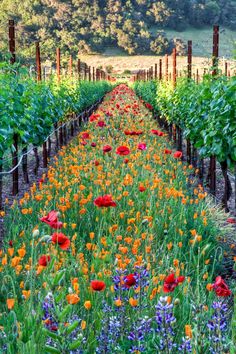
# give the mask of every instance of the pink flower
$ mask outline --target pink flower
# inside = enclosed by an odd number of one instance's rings
[[[138,145],[138,149],[141,150],[146,150],[147,148],[146,144],[144,143],[139,143]]]
[[[101,127],[105,127],[106,125],[107,124],[103,121],[98,121],[97,126]]]

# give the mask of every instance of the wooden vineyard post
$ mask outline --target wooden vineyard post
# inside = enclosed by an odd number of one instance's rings
[[[219,26],[215,25],[213,28],[213,55],[212,64],[213,70],[212,75],[215,76],[218,74],[218,70],[219,52]]]
[[[79,82],[81,78],[80,72],[81,74],[81,61],[82,60],[78,59],[77,64],[78,78]]]
[[[10,63],[13,64],[14,64],[16,60],[15,47],[15,25],[14,20],[9,20],[9,50],[11,55],[10,59]]]
[[[192,76],[192,42],[190,39],[188,42],[188,57],[187,72],[188,80],[191,80]],[[190,165],[192,161],[191,150],[191,143],[189,139],[187,139],[187,161]]]
[[[19,188],[19,171],[17,166],[18,164],[18,138],[17,134],[13,134],[13,149],[14,147],[12,154],[12,166],[14,170],[13,169],[12,176],[12,193],[14,196],[18,194]],[[14,20],[9,20],[9,51],[11,55],[10,58],[10,64],[14,64],[16,60],[15,47],[15,25]]]
[[[219,26],[214,26],[213,31],[213,58],[212,62],[213,70],[212,75],[215,76],[217,75],[218,70],[218,66],[219,46]],[[211,156],[210,159],[210,189],[212,194],[215,195],[216,191],[216,160],[215,156]]]
[[[89,77],[89,81],[91,81],[91,67],[89,65],[88,71]]]
[[[155,80],[157,80],[157,64],[155,64],[155,75],[154,73],[155,77]]]
[[[95,80],[95,68],[93,66],[92,71],[93,83]]]
[[[162,59],[159,59],[159,79],[161,82],[162,78]]]
[[[42,79],[41,61],[40,50],[40,46],[39,42],[36,42],[36,64],[37,76],[37,80],[39,83]]]
[[[191,79],[192,77],[192,42],[190,39],[188,42],[188,60],[187,71],[188,79]]]
[[[227,78],[228,74],[228,64],[226,60],[225,65],[225,75]]]
[[[166,53],[165,58],[165,80],[168,81],[168,75],[169,77],[168,70],[168,56]]]

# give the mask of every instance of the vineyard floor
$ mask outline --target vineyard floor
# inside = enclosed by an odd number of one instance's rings
[[[218,208],[193,176],[193,168],[181,161],[182,153],[173,149],[165,132],[161,131],[153,117],[150,105],[138,99],[132,90],[124,85],[120,85],[107,95],[95,113],[90,116],[89,122],[68,146],[61,149],[38,187],[34,186],[12,208],[5,221],[4,249],[0,252],[1,262],[0,280],[3,288],[0,306],[0,312],[6,314],[0,318],[1,331],[5,334],[0,337],[0,349],[9,353],[82,353],[172,353],[209,353],[215,351],[228,353],[232,344],[230,305],[231,301],[231,280],[227,278],[227,285],[221,277],[224,272],[222,255],[227,252],[233,263],[233,255],[227,243],[219,242],[232,233],[232,226],[226,222],[227,215]],[[208,325],[216,317],[216,308],[226,309],[223,313],[217,312],[225,324],[223,329],[217,327],[217,334],[223,338],[220,344],[215,339],[213,330]]]

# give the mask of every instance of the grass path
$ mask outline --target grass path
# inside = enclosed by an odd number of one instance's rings
[[[90,121],[69,146],[63,148],[38,187],[32,186],[30,193],[26,193],[19,206],[15,205],[6,223],[8,231],[4,248],[1,252],[1,267],[0,278],[2,286],[0,312],[5,315],[0,317],[1,330],[0,345],[9,353],[152,353],[156,352],[171,353],[183,352],[208,353],[212,346],[219,352],[230,345],[229,318],[224,314],[227,324],[221,335],[225,338],[225,342],[215,343],[212,338],[215,332],[208,329],[207,324],[216,310],[211,307],[213,302],[228,298],[230,291],[221,278],[218,285],[212,286],[220,272],[223,250],[218,241],[227,231],[227,227],[223,227],[225,215],[216,210],[201,186],[197,186],[191,176],[193,170],[181,162],[181,152],[172,151],[166,134],[160,131],[149,110],[127,86],[121,85],[108,94],[96,113],[90,117]]]

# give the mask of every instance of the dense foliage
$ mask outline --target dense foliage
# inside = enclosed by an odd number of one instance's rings
[[[184,30],[189,24],[198,27],[217,23],[236,29],[236,0],[164,0],[160,1],[152,0],[92,0],[71,0],[67,1],[59,0],[23,0],[2,0],[0,14],[0,37],[4,39],[0,43],[0,49],[6,49],[7,43],[7,22],[10,17],[17,21],[17,36],[18,44],[22,51],[21,53],[31,57],[34,52],[33,42],[37,39],[41,41],[45,53],[54,53],[56,47],[59,43],[64,52],[90,52],[94,51],[103,52],[106,46],[116,45],[130,54],[148,51],[159,54],[172,49],[173,42],[168,40],[162,32],[155,33],[151,30],[153,26],[172,28],[178,30]]]
[[[205,157],[213,155],[221,162],[227,161],[229,165],[235,164],[236,160],[236,77],[231,78],[230,80],[224,77],[220,77],[216,79],[206,76],[200,84],[184,79],[179,79],[175,90],[171,82],[163,82],[159,83],[149,82],[137,82],[135,86],[137,93],[157,108],[163,117],[170,123],[174,123],[182,128],[185,137],[189,139],[199,150],[201,156]],[[149,88],[156,84],[156,90]],[[154,90],[157,95],[154,97]]]
[[[224,248],[216,241],[232,229],[225,226],[225,214],[216,210],[200,185],[193,186],[192,167],[183,165],[180,152],[171,151],[171,147],[164,133],[159,130],[151,114],[130,89],[122,85],[107,95],[97,112],[90,117],[89,122],[69,146],[64,147],[37,188],[33,186],[30,193],[25,193],[18,206],[14,205],[6,222],[6,234],[0,255],[0,280],[1,286],[0,309],[0,352],[15,353],[81,353],[85,354],[122,353],[229,353],[233,353],[234,345],[231,340],[230,317],[228,308],[232,295],[231,285],[219,276]]]
[[[62,79],[59,85],[55,79],[45,82],[37,83],[34,78],[30,78],[27,71],[20,68],[17,64],[13,67],[2,63],[0,75],[0,158],[7,149],[11,148],[13,141],[13,135],[17,134],[19,143],[22,147],[31,144],[35,146],[40,146],[53,129],[55,123],[62,121],[71,113],[79,113],[97,101],[107,92],[111,89],[111,85],[107,82],[94,82],[96,83],[74,80]]]

